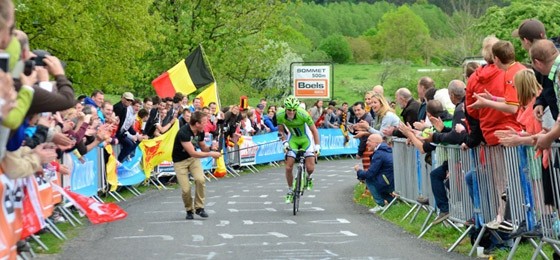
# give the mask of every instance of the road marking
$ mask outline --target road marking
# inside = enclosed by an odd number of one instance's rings
[[[255,243],[241,244],[237,244],[234,246],[267,246],[270,244],[267,242],[264,242],[260,243]]]
[[[203,222],[199,220],[189,220],[191,221],[183,220],[179,220],[175,221],[164,221],[148,222],[148,224],[164,224],[181,223],[193,223],[195,225],[203,225]]]
[[[237,195],[233,195],[229,198],[239,198],[243,197],[248,198],[266,198],[269,196],[265,194],[263,195],[251,196]]]
[[[247,225],[260,224],[297,224],[295,221],[291,220],[273,221],[267,221],[263,222],[248,220],[243,220],[243,224]]]
[[[348,241],[337,241],[333,242],[319,241],[314,241],[315,243],[324,244],[331,244],[335,245],[342,244],[353,243],[356,241],[354,240],[350,240]]]
[[[199,258],[207,259],[209,260],[214,258],[214,257],[218,254],[214,252],[210,252],[210,253],[206,255],[200,254],[181,253],[175,253],[176,255],[181,256],[181,259],[201,259]]]
[[[315,198],[317,196],[315,195],[310,195],[306,197],[312,198]]]
[[[225,220],[221,220],[219,225],[218,223],[216,226],[222,227],[230,224],[230,221]]]
[[[186,244],[183,246],[198,248],[203,248],[218,247],[228,245],[225,243],[219,243],[221,244],[211,245],[192,245]],[[177,254],[181,254],[183,253],[179,253]]]
[[[311,233],[305,234],[305,236],[316,237],[334,237],[353,236],[359,236],[349,231],[338,231],[340,232],[335,232],[317,233]]]
[[[309,201],[305,201],[304,204],[306,205],[310,205],[313,203]]]
[[[224,233],[218,234],[223,237],[221,238],[228,239],[232,239],[235,237],[256,237],[273,236],[279,238],[287,238],[288,236],[281,233],[275,232],[268,232],[265,234],[233,234],[235,235]]]
[[[257,211],[261,211],[276,212],[277,210],[273,208],[266,208],[264,209],[227,209],[231,212],[246,212]]]
[[[210,202],[206,203],[206,205],[207,207],[212,206],[213,206],[217,203],[215,202]]]
[[[200,235],[192,235],[193,239],[193,242],[197,242],[204,241],[204,236]]]
[[[335,220],[318,220],[310,221],[311,223],[320,224],[348,224],[351,222],[345,219],[338,218]]]
[[[115,237],[112,239],[136,239],[153,238],[160,238],[164,240],[165,241],[169,241],[174,240],[174,237],[167,235],[146,235],[144,236],[129,236]]]
[[[268,205],[273,203],[269,201],[261,202],[240,202],[232,201],[228,201],[227,205],[238,204],[261,204]]]
[[[183,210],[179,211],[175,210],[162,210],[160,211],[145,211],[144,214],[151,214],[168,213],[181,213],[185,214],[185,211]],[[216,212],[213,210],[206,210],[206,212],[212,214]]]
[[[300,211],[325,211],[325,209],[318,207],[312,207],[308,208],[300,208]],[[287,209],[284,210],[288,211],[292,211],[293,209],[294,208],[291,208]],[[284,205],[286,204],[284,203],[283,203]]]

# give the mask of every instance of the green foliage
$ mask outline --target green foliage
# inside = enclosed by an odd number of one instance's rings
[[[476,29],[483,35],[495,34],[500,39],[511,41],[515,47],[517,60],[522,61],[526,61],[527,57],[527,51],[523,50],[519,39],[514,39],[511,34],[513,30],[517,29],[523,20],[531,18],[535,18],[539,20],[544,24],[547,31],[547,36],[555,37],[560,35],[560,16],[557,11],[560,9],[560,2],[552,0],[543,0],[536,4],[532,2],[520,1],[512,1],[512,5],[503,8],[493,7],[489,9],[476,26]]]
[[[59,0],[45,1],[27,1],[19,0],[15,2],[17,10],[17,26],[29,35],[31,49],[45,49],[65,62],[67,73],[78,91],[89,93],[94,89],[101,89],[107,92],[113,92],[122,87],[131,85],[130,78],[138,72],[133,65],[151,46],[148,41],[159,37],[154,26],[158,20],[157,15],[152,15],[146,12],[152,0],[125,1],[105,0],[70,1]]]
[[[328,54],[332,59],[333,62],[338,63],[345,63],[352,58],[352,51],[348,43],[345,38],[341,35],[333,35],[326,38],[321,44],[319,48],[321,50]]]
[[[225,81],[237,87],[246,86],[255,78],[265,78],[280,56],[282,50],[275,47],[284,45],[271,45],[270,43],[281,38],[279,31],[283,30],[280,22],[283,18],[286,5],[280,1],[242,0],[224,1],[184,1],[167,0],[154,2],[152,12],[164,14],[164,21],[158,25],[166,37],[153,42],[153,51],[146,53],[143,62],[153,62],[151,68],[143,73],[149,78],[154,78],[162,72],[170,68],[187,55],[199,44],[203,45],[207,58],[218,81]]]
[[[422,18],[429,30],[432,38],[438,39],[448,37],[452,37],[456,35],[449,23],[450,17],[446,14],[439,8],[436,6],[428,4],[413,4],[410,8],[415,14]]]
[[[354,37],[361,35],[372,28],[374,28],[385,12],[395,9],[395,6],[384,1],[378,1],[373,4],[363,3],[354,4],[350,3],[336,3],[324,5],[320,5],[305,3],[297,6],[293,4],[289,6],[289,10],[297,16],[303,24],[302,26],[294,21],[288,23],[294,27],[302,27],[301,32],[313,42],[314,46],[319,46],[322,40],[331,35],[340,35]]]
[[[418,15],[414,14],[408,6],[404,5],[393,11],[386,13],[378,25],[378,33],[374,38],[374,42],[378,44],[375,49],[378,58],[383,59],[404,59],[416,62],[422,61],[426,54],[426,50],[428,50],[430,37],[428,28],[422,19]]]
[[[354,59],[354,62],[362,64],[369,63],[371,62],[371,59],[373,55],[373,52],[371,46],[369,42],[364,36],[356,38],[352,38],[350,37],[346,38],[352,51],[352,55]]]

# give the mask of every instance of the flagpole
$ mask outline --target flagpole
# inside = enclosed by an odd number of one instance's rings
[[[203,58],[205,58],[206,62],[211,73],[213,78],[214,78],[214,86],[216,90],[216,92],[218,103],[218,107],[222,108],[221,107],[221,101],[219,97],[219,94],[217,86],[217,82],[216,77],[215,77],[211,66],[209,61],[206,57],[202,44],[199,44],[199,46],[203,55]]]

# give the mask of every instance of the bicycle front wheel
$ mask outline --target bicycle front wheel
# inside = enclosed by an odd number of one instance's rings
[[[302,189],[302,176],[303,174],[302,167],[298,167],[297,176],[296,174],[295,182],[295,186],[293,198],[293,215],[296,215],[299,210],[299,202]]]

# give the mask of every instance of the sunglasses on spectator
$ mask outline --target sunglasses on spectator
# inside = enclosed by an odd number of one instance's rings
[[[127,101],[131,102],[135,101],[132,99],[126,99]]]

